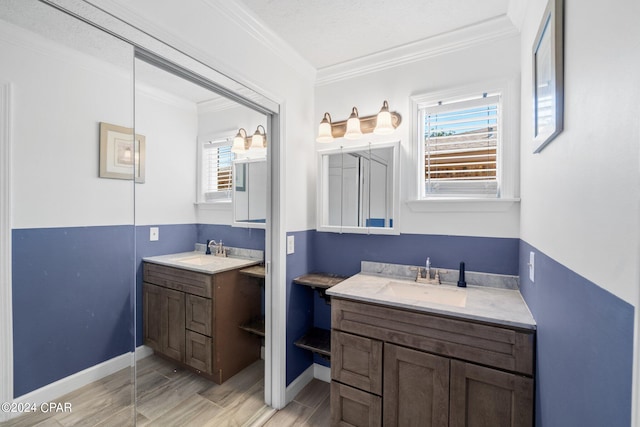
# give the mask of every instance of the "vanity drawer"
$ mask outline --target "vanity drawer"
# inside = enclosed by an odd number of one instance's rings
[[[212,361],[213,347],[212,338],[187,330],[185,337],[185,363],[190,366],[205,373],[212,374]]]
[[[331,384],[331,425],[335,426],[380,427],[382,418],[382,398],[372,394],[332,381]]]
[[[380,395],[382,394],[382,359],[383,343],[379,341],[333,330],[331,343],[332,347],[331,373],[332,379],[368,392]]]
[[[212,333],[212,300],[194,295],[186,294],[185,306],[186,322],[186,329],[211,337]]]
[[[203,297],[212,298],[212,276],[183,269],[176,268],[145,262],[144,265],[144,280],[150,283]]]
[[[389,342],[453,358],[464,360],[518,373],[533,375],[534,355],[534,334],[530,332],[452,318],[341,299],[332,298],[332,328],[342,331],[374,338],[385,342]]]

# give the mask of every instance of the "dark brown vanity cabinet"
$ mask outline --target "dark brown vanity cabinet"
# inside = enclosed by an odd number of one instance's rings
[[[334,298],[332,302],[332,346],[331,425],[336,426],[450,426],[524,427],[533,425],[533,393],[534,331],[519,330],[428,314]]]
[[[260,314],[260,289],[249,277],[239,274],[238,269],[212,274],[207,274],[145,262],[144,267],[143,300],[143,313],[145,344],[161,355],[181,363],[220,384],[250,364],[259,359],[261,343],[259,338],[243,330],[239,327]]]

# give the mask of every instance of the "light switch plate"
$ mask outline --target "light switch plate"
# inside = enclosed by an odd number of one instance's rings
[[[529,272],[529,278],[531,282],[534,282],[535,276],[535,253],[532,251],[530,251],[529,264],[528,262]]]
[[[294,235],[290,235],[288,236],[287,237],[287,254],[293,254],[295,251],[295,237]]]
[[[159,239],[159,227],[150,227],[150,241],[158,241]]]

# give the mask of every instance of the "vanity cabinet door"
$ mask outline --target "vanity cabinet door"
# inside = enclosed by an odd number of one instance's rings
[[[384,350],[384,385],[383,400],[384,426],[409,426],[442,427],[448,426],[449,408],[449,359],[439,356],[386,343]]]
[[[450,427],[531,427],[533,422],[533,379],[472,364],[451,360]]]
[[[168,289],[163,289],[163,303],[167,309],[161,313],[163,314],[161,331],[164,330],[166,335],[163,334],[163,353],[176,360],[184,361],[185,339],[185,294],[181,292]]]
[[[184,361],[185,335],[185,300],[184,293],[161,287],[147,283],[143,283],[143,304],[145,344],[157,351],[178,361]]]
[[[162,309],[162,292],[163,288],[153,285],[147,283],[143,283],[143,312],[144,316],[143,323],[145,345],[151,347],[154,351],[162,352],[162,333],[161,329],[162,323],[161,317]]]

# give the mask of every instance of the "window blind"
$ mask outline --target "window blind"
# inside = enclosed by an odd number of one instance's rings
[[[496,197],[498,193],[498,151],[500,135],[500,111],[499,96],[495,95],[424,108],[424,155],[425,196],[453,196]]]
[[[231,144],[224,140],[226,144],[222,145],[214,142],[206,143],[203,148],[203,190],[205,201],[229,198],[231,197],[232,183],[232,164],[234,155],[231,151]]]

